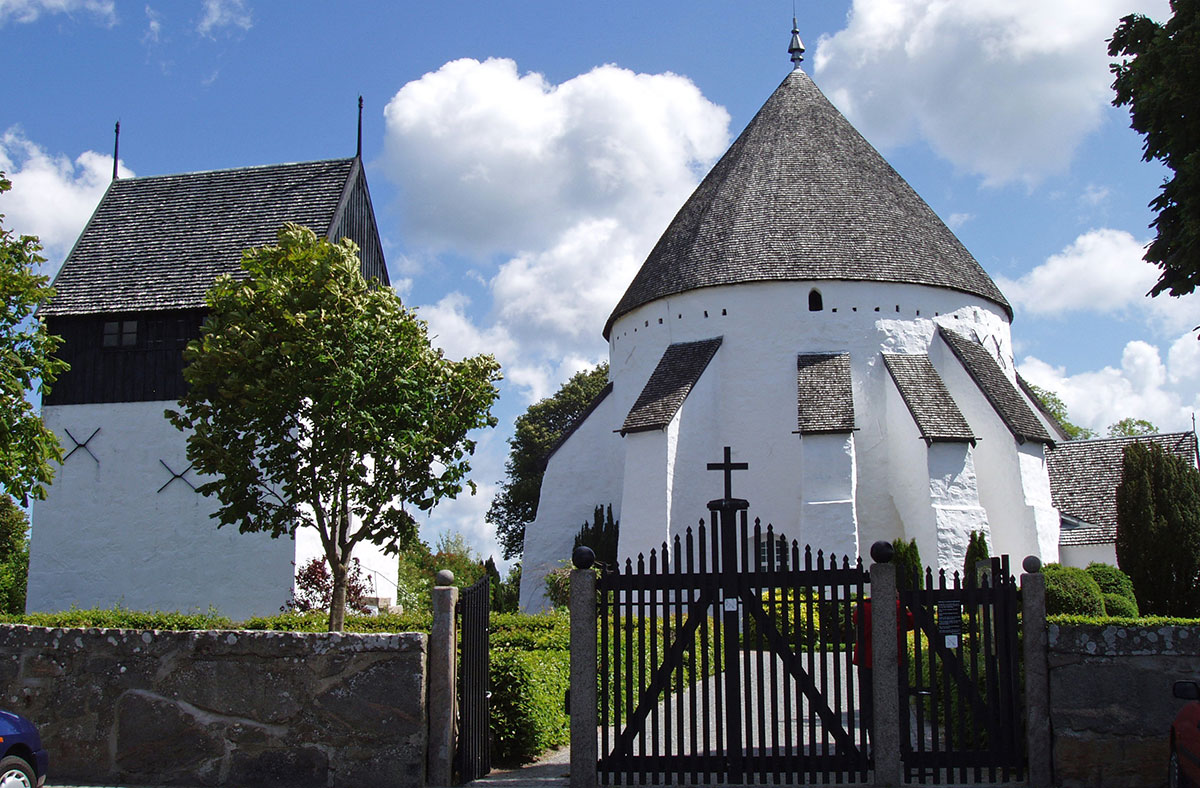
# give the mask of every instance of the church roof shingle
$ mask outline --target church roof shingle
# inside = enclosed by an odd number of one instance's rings
[[[926,354],[893,354],[883,353],[883,360],[923,438],[928,442],[975,442],[976,437]]]
[[[721,345],[722,337],[669,345],[637,399],[619,432],[623,434],[665,428],[671,421]]]
[[[773,280],[850,280],[921,284],[972,293],[1002,306],[1011,317],[1011,307],[989,276],[934,212],[828,100],[807,74],[795,69],[782,83],[674,217],[606,322],[603,335],[608,339],[613,323],[624,314],[656,299],[704,287]]]
[[[1144,436],[1068,441],[1061,442],[1046,456],[1053,504],[1064,517],[1085,524],[1062,530],[1059,544],[1103,544],[1116,542],[1117,514],[1115,493],[1122,476],[1124,447],[1136,442],[1157,444],[1166,452],[1184,459],[1190,463],[1197,464],[1197,436],[1193,431]]]
[[[801,435],[819,433],[849,432],[855,429],[849,353],[810,353],[797,355],[797,389],[798,431]]]
[[[301,223],[323,237],[331,230],[357,161],[352,158],[116,180],[112,182],[54,281],[56,296],[41,309],[42,315],[67,315],[194,308],[204,306],[204,294],[219,274],[240,272],[241,252],[247,248],[272,243],[284,222]]]
[[[989,352],[979,344],[958,333],[939,325],[939,334],[950,348],[1018,442],[1034,441],[1053,445],[1054,441],[1009,379]]]

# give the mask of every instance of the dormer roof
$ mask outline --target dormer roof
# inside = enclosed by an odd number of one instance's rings
[[[847,280],[919,284],[962,291],[996,303],[1012,316],[1011,307],[990,277],[934,212],[828,100],[803,70],[792,70],[679,211],[646,260],[606,323],[605,338],[618,318],[650,301],[704,287],[779,280]]]

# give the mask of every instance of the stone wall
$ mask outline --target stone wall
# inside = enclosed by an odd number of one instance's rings
[[[1173,698],[1172,687],[1174,680],[1200,677],[1200,627],[1170,627],[1065,626],[1052,624],[1049,629],[1050,702],[1055,782],[1065,787],[1144,788],[1165,784],[1169,726],[1184,702]]]
[[[427,730],[425,696],[426,636],[422,634],[333,634],[231,631],[181,632],[98,629],[58,629],[0,625],[0,705],[29,717],[37,724],[50,757],[50,778],[98,784],[171,784],[217,786],[419,786],[424,783]]]

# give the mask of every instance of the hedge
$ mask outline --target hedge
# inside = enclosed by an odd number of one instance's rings
[[[545,751],[569,743],[569,721],[565,708],[565,693],[569,686],[570,666],[570,652],[565,650],[523,650],[503,648],[491,651],[489,669],[491,692],[490,707],[493,742],[492,756],[498,764],[513,765],[532,760]]]
[[[1043,570],[1045,577],[1047,614],[1070,614],[1100,616],[1105,615],[1104,602],[1100,588],[1096,581],[1083,569],[1052,563],[1046,565]]]

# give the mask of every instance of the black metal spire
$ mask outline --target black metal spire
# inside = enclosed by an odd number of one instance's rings
[[[360,94],[358,98],[358,118],[357,141],[356,158],[361,158],[362,150],[362,122],[363,98]]]
[[[118,120],[115,125],[114,134],[114,148],[112,178],[114,181],[118,179],[119,143],[120,123]]]
[[[794,15],[792,34],[788,50],[795,69],[799,69],[803,60],[803,55],[805,48],[800,38],[796,17]]]

